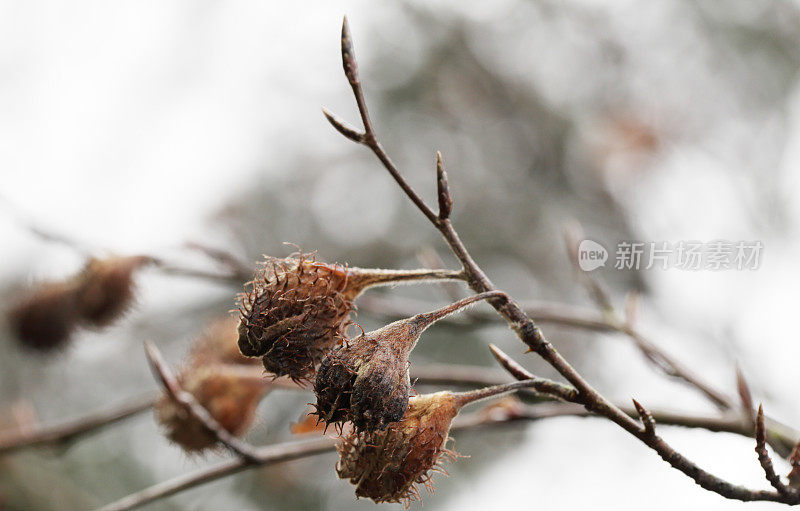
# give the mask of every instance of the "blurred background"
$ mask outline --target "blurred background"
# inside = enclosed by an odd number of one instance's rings
[[[798,342],[794,321],[800,271],[795,262],[800,236],[800,95],[800,4],[792,1],[755,2],[503,0],[461,1],[322,2],[193,1],[159,2],[0,2],[0,298],[5,307],[34,282],[67,277],[82,268],[86,255],[33,234],[28,223],[70,238],[98,253],[151,254],[202,270],[213,264],[186,243],[222,248],[253,264],[263,255],[288,256],[290,241],[328,261],[366,267],[418,268],[420,249],[434,249],[455,268],[440,238],[368,152],[338,135],[320,114],[322,105],[355,124],[358,115],[340,64],[339,37],[342,14],[348,14],[374,125],[387,150],[426,200],[435,201],[435,150],[444,154],[456,205],[452,221],[494,283],[519,299],[594,307],[568,260],[561,234],[565,223],[577,219],[588,237],[612,248],[617,241],[760,240],[764,247],[758,271],[615,270],[612,264],[596,271],[620,309],[629,290],[642,294],[638,326],[648,337],[720,390],[735,397],[735,365],[739,363],[755,397],[773,417],[800,427],[797,393]],[[448,467],[449,477],[435,476],[437,494],[425,497],[425,509],[444,510],[501,506],[577,509],[593,506],[725,509],[776,507],[727,501],[699,488],[617,427],[598,419],[563,418],[455,434],[455,450],[469,456]],[[43,356],[21,348],[5,326],[0,332],[0,427],[50,424],[111,406],[158,388],[146,364],[141,342],[152,339],[175,365],[209,321],[233,309],[238,286],[152,271],[140,275],[137,305],[125,319],[102,331],[82,331],[67,348]],[[65,448],[27,450],[0,459],[0,510],[89,509],[226,457],[188,457],[164,438],[148,412]],[[239,474],[152,504],[147,510],[372,509],[372,501],[355,501],[352,487],[334,475],[335,455],[326,455]],[[713,414],[714,407],[695,391],[663,376],[621,335],[543,325],[549,338],[597,388],[620,403],[634,397],[654,409]],[[496,367],[485,345],[494,342],[541,376],[556,376],[499,323],[472,330],[437,324],[413,353],[412,363],[448,362]],[[748,438],[664,426],[664,438],[703,467],[736,483],[768,489]],[[258,445],[290,439],[289,425],[302,417],[311,395],[276,391],[261,403],[257,424],[245,438]],[[440,286],[370,291],[371,297],[409,298],[437,307],[450,299]],[[367,329],[387,322],[381,314],[363,310],[357,319]],[[784,460],[776,460],[779,473],[789,472]]]

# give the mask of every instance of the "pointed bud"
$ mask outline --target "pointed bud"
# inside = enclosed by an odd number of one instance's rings
[[[341,49],[344,72],[350,84],[354,87],[359,82],[357,61],[356,62],[351,34],[350,35],[349,25],[346,17],[344,17],[342,26],[341,39]]]
[[[442,220],[449,218],[452,211],[453,201],[451,196],[446,172],[444,169],[441,153],[437,151],[437,184],[439,211],[438,217]]]

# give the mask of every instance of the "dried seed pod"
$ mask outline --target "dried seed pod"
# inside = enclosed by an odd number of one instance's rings
[[[252,366],[256,365],[260,366],[260,361],[255,358],[246,357],[241,354],[238,345],[239,334],[237,328],[240,321],[237,317],[227,316],[216,320],[209,324],[200,338],[194,342],[189,354],[187,365],[194,366],[216,363]]]
[[[182,389],[192,394],[217,422],[233,435],[240,435],[247,431],[254,420],[256,407],[269,391],[271,383],[265,380],[258,359],[244,357],[238,350],[237,317],[224,317],[211,323],[201,337],[194,342],[186,362],[178,376],[178,381]],[[156,420],[166,428],[166,436],[189,452],[196,452],[215,445],[217,438],[199,421],[190,415],[165,392],[155,406]]]
[[[349,341],[333,350],[322,363],[317,374],[314,389],[317,397],[316,414],[327,424],[339,424],[350,420],[356,429],[370,431],[384,428],[390,423],[400,420],[408,406],[410,387],[408,368],[408,357],[423,331],[436,321],[464,307],[483,299],[505,297],[502,292],[490,292],[472,296],[437,310],[398,321]]]
[[[397,271],[350,268],[341,265],[320,263],[302,254],[285,259],[269,258],[240,296],[239,348],[245,356],[261,357],[265,368],[276,376],[287,375],[296,380],[309,379],[314,373],[315,367],[326,353],[339,344],[346,329],[352,322],[351,313],[354,309],[353,300],[366,289],[374,286],[413,281],[462,278],[462,273],[439,270],[421,270]]]
[[[348,480],[356,486],[355,496],[369,498],[377,503],[390,502],[404,502],[407,506],[411,501],[421,499],[417,484],[422,484],[431,491],[432,487],[431,472],[437,471],[444,472],[441,467],[442,460],[455,458],[455,453],[446,447],[451,423],[462,407],[469,403],[521,388],[531,386],[534,380],[526,380],[463,393],[455,393],[447,391],[411,397],[406,412],[401,421],[390,424],[384,431],[354,432],[343,438],[338,448],[340,459],[336,468],[339,477]]]
[[[152,259],[142,256],[127,257],[112,257],[105,259],[90,259],[80,273],[64,280],[41,284],[19,303],[8,311],[7,316],[12,330],[25,346],[44,351],[66,344],[74,331],[81,325],[105,326],[121,315],[132,304],[134,293],[133,272]]]
[[[80,318],[77,302],[79,288],[74,281],[43,283],[7,312],[7,318],[12,331],[24,346],[35,350],[46,351],[65,345],[78,325]]]
[[[139,256],[119,257],[115,256],[104,259],[91,259],[77,278],[80,284],[80,290],[78,294],[78,306],[82,319],[87,323],[93,326],[106,326],[126,312],[133,302],[135,289],[133,278],[133,273],[144,265],[153,261],[148,256]]]
[[[269,390],[269,382],[265,381],[259,368],[233,365],[209,364],[195,367],[190,366],[180,374],[178,379],[182,389],[192,394],[195,398],[224,429],[234,435],[239,436],[245,433],[253,423],[257,406]],[[188,452],[198,452],[214,446],[217,442],[216,436],[165,393],[155,404],[155,413],[157,421],[165,428],[167,437]]]

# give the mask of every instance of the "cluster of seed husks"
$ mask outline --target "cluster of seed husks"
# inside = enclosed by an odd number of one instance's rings
[[[187,361],[178,375],[178,381],[182,389],[192,394],[195,398],[224,429],[236,436],[244,434],[253,423],[257,406],[269,390],[269,384],[263,377],[258,360],[241,356],[237,344],[237,319],[225,318],[212,323],[205,334],[194,344]],[[155,404],[156,419],[165,428],[166,436],[188,452],[198,452],[214,446],[217,440],[214,434],[165,393]]]
[[[475,295],[442,308],[401,320],[351,339],[345,337],[347,327],[352,324],[353,301],[368,287],[403,282],[462,277],[461,273],[429,270],[392,271],[363,269],[320,263],[301,255],[285,259],[269,258],[240,299],[239,347],[243,355],[261,358],[265,368],[276,376],[287,375],[296,380],[314,380],[317,418],[343,432],[345,423],[352,423],[352,432],[346,435],[340,448],[341,461],[336,469],[340,476],[356,484],[356,494],[380,502],[407,501],[418,496],[417,483],[429,484],[431,472],[448,452],[445,447],[450,423],[464,403],[449,392],[413,397],[409,375],[409,356],[424,331],[436,321],[480,300],[505,296],[496,292]]]
[[[45,351],[65,345],[76,330],[80,327],[94,328],[107,326],[124,314],[134,301],[135,293],[134,272],[152,261],[148,256],[113,257],[102,259],[90,259],[80,273],[65,280],[40,284],[8,311],[7,316],[12,330],[23,345],[30,348]]]

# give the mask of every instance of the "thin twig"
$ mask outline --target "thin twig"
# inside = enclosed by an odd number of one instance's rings
[[[198,401],[192,395],[181,388],[177,379],[169,369],[155,345],[148,341],[145,345],[148,361],[170,397],[189,414],[198,421],[223,445],[235,454],[250,462],[255,462],[257,458],[254,448],[234,436],[220,425]]]
[[[40,428],[29,431],[0,432],[0,456],[14,452],[21,449],[38,446],[70,443],[85,435],[94,432],[150,409],[155,401],[156,396],[152,394],[135,398],[115,408],[91,414],[78,419],[53,426]]]
[[[225,461],[207,468],[157,484],[138,492],[134,493],[101,508],[97,511],[123,511],[133,509],[180,492],[239,472],[246,469],[258,466],[263,466],[328,452],[334,450],[337,439],[326,437],[319,439],[281,443],[256,449],[252,461],[240,457]]]
[[[550,343],[538,327],[513,300],[496,300],[488,301],[503,317],[526,345],[540,356],[565,378],[578,391],[581,402],[587,409],[614,422],[655,451],[674,468],[684,473],[702,487],[728,498],[747,501],[756,500],[767,500],[795,504],[800,503],[800,499],[788,497],[776,492],[753,490],[733,484],[706,472],[676,451],[657,435],[645,433],[639,423],[593,388]],[[470,287],[476,293],[485,293],[496,289],[480,267],[473,259],[448,218],[441,218],[433,212],[404,178],[376,138],[369,116],[360,81],[350,32],[345,18],[342,29],[342,55],[345,74],[351,86],[362,121],[364,132],[359,133],[348,127],[350,135],[341,127],[345,125],[336,117],[326,111],[326,116],[333,126],[350,139],[367,146],[376,156],[407,196],[440,233],[462,265]]]

